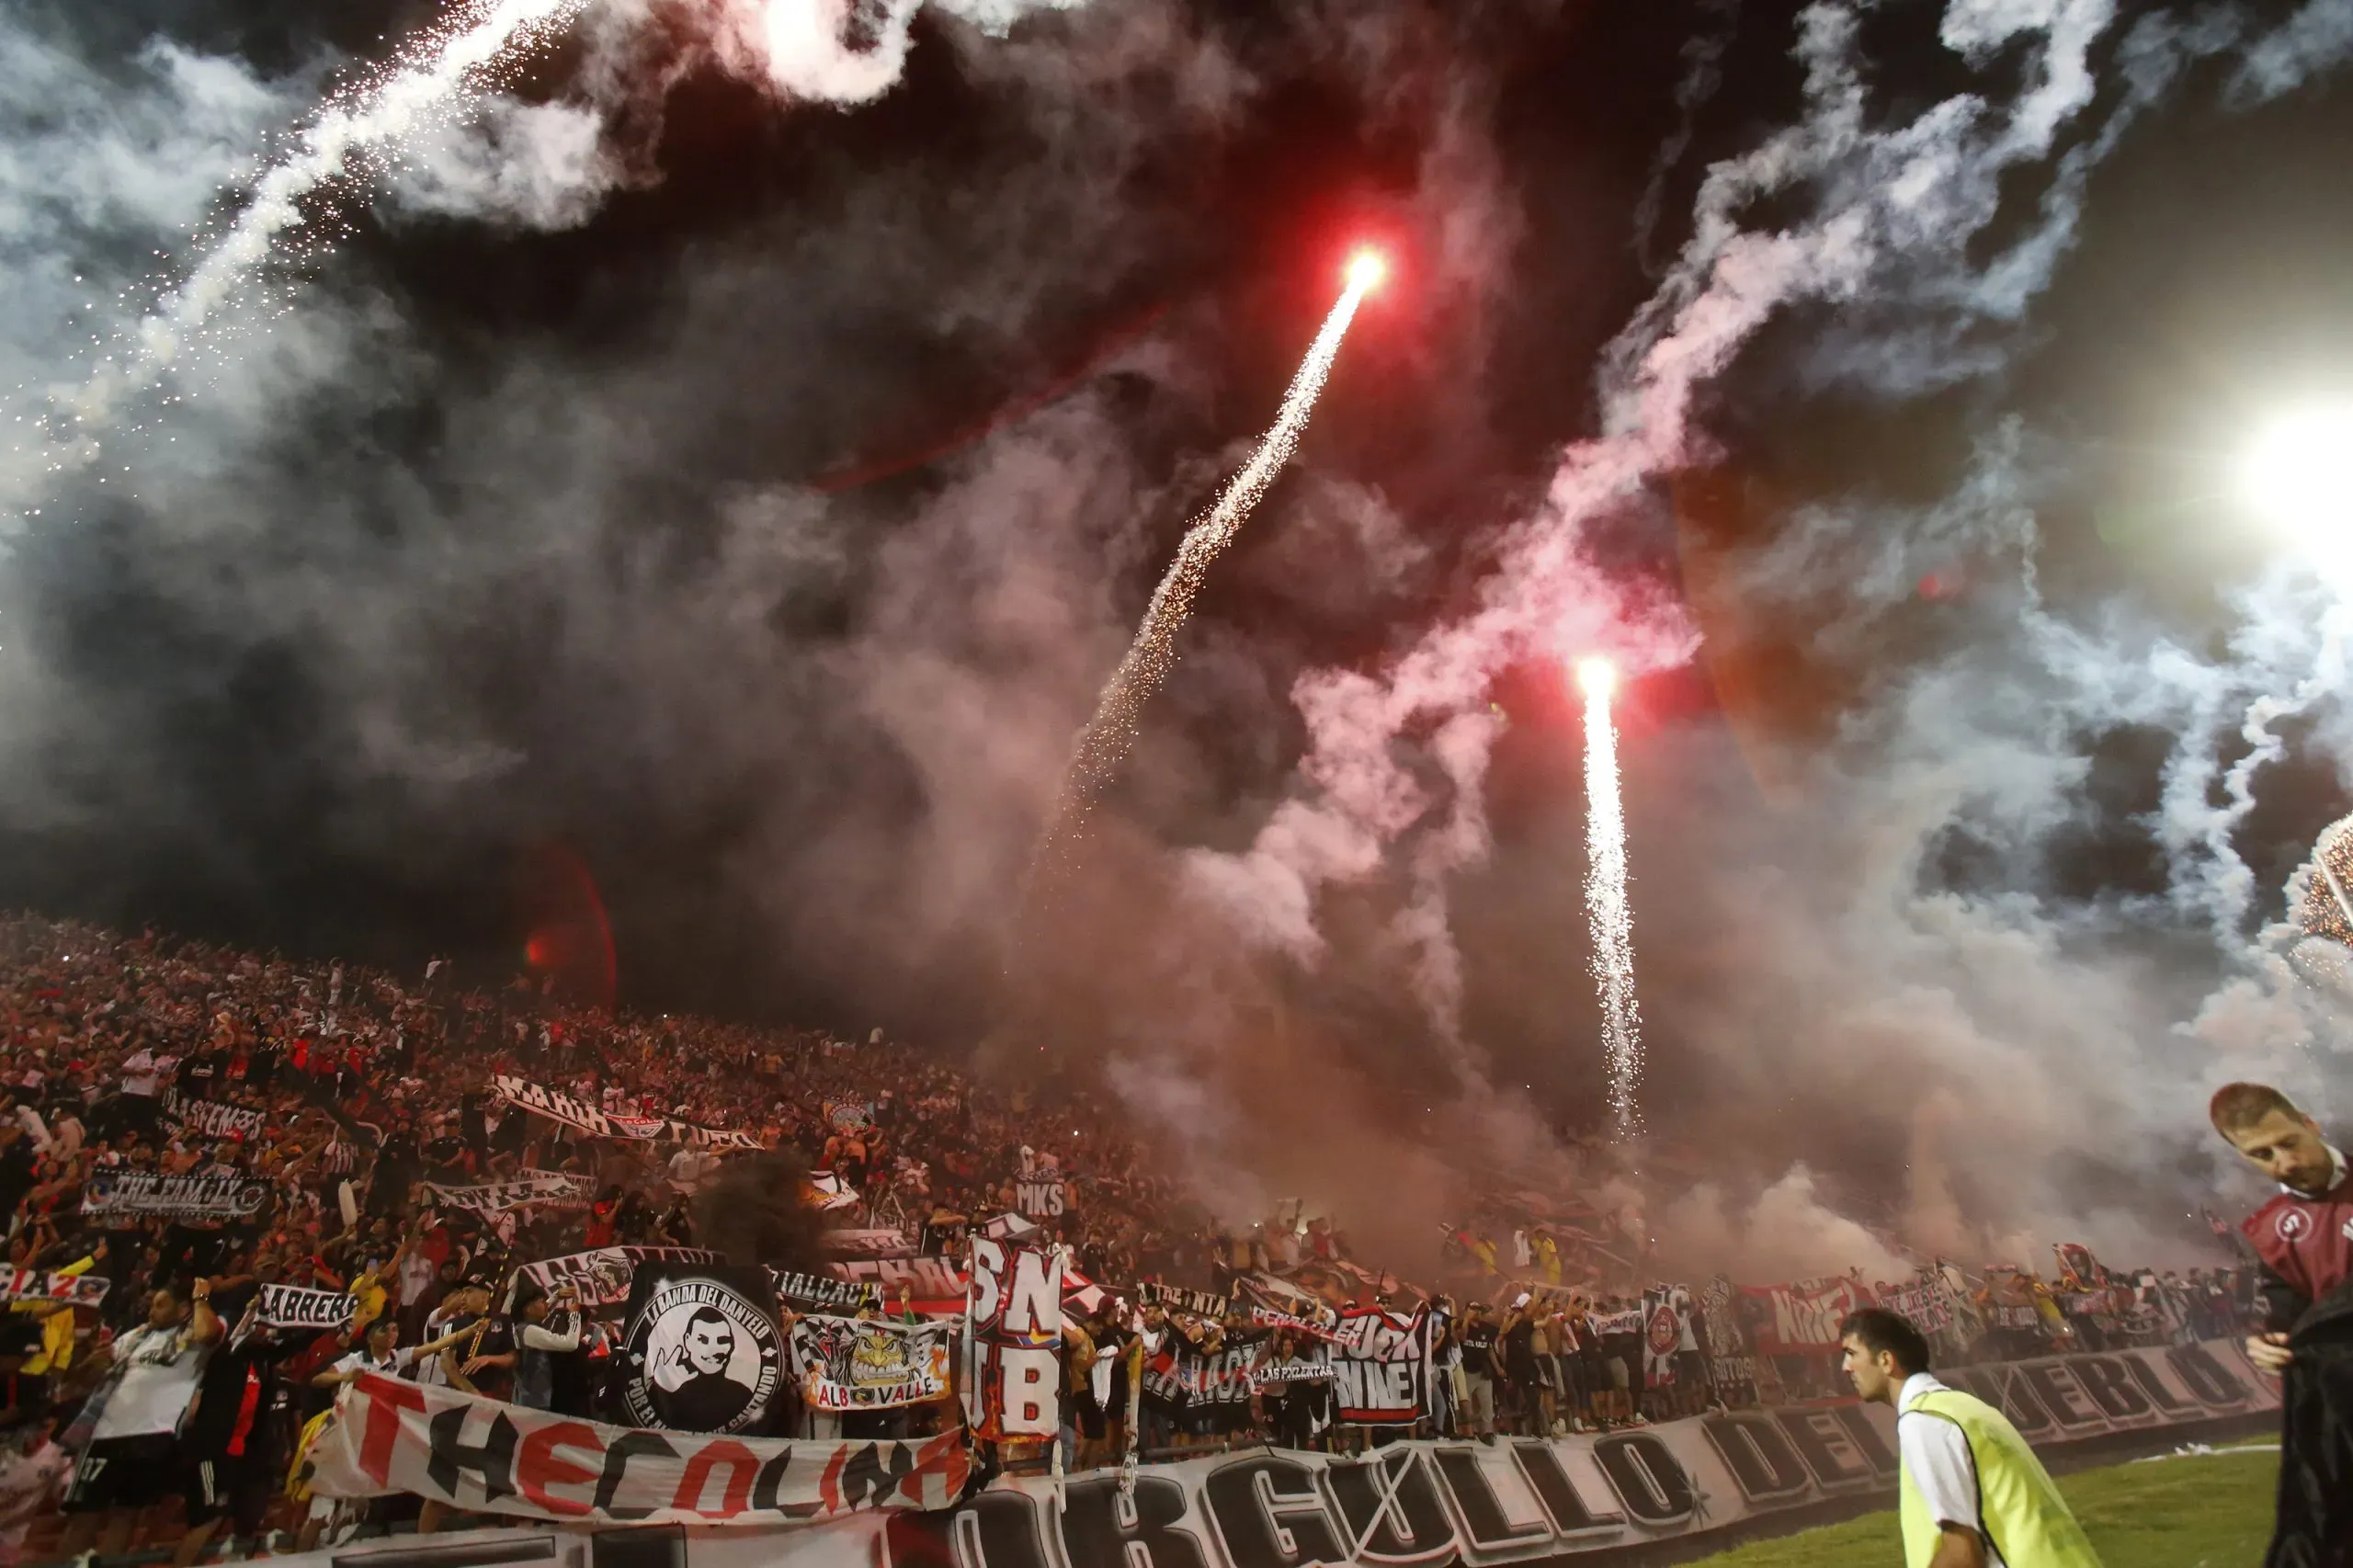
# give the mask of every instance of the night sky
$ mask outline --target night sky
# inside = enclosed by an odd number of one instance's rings
[[[1842,1204],[1998,1239],[2052,1211],[2162,1235],[2175,1176],[2201,1180],[2200,1086],[2243,1072],[2342,1081],[2335,994],[2281,957],[2288,882],[2346,801],[2353,730],[2326,679],[2328,591],[2230,501],[2232,454],[2274,408],[2353,392],[2347,6],[2021,3],[2010,37],[1969,38],[1995,6],[1903,2],[1845,12],[1751,1],[1018,5],[1002,34],[925,10],[895,86],[861,104],[789,101],[736,35],[756,5],[604,4],[393,169],[318,193],[301,255],[257,275],[288,305],[125,416],[103,460],[51,475],[16,466],[0,498],[0,903],[410,969],[440,953],[487,977],[536,959],[580,975],[586,910],[602,905],[624,1004],[813,1024],[1086,1062],[1201,1161],[1283,1179],[1253,1083],[1336,1084],[1348,1160],[1460,1137],[1444,1106],[1519,1130],[1599,1127],[1597,1015],[1585,960],[1582,750],[1563,659],[1598,644],[1636,674],[1620,711],[1654,1125],[1721,1148],[1725,1213],[1799,1168]],[[12,419],[87,376],[93,347],[192,263],[191,224],[227,213],[328,86],[394,54],[438,9],[415,4],[13,4],[0,13],[0,227]],[[1263,428],[1358,242],[1395,262],[1349,337],[1299,457],[1213,574],[1068,904],[1017,931],[1016,893],[1068,746],[1182,533]],[[1840,211],[1876,213],[1852,275],[1836,245],[1767,256],[1787,289],[1698,376],[1643,471],[1603,502],[1563,500],[1578,443],[1622,438],[1640,353],[1690,340],[1692,295],[1737,299],[1701,210],[1752,238],[1836,233]],[[1337,671],[1386,683],[1423,637],[1491,606],[1533,518],[1570,538],[1559,636],[1501,636],[1439,696],[1371,736],[1315,732],[1300,695]],[[1391,757],[1431,799],[1348,875],[1310,872],[1263,836],[1283,802],[1360,822],[1328,761]],[[1802,51],[1852,67],[1860,108],[1808,173],[1720,200],[1728,163],[1829,120]],[[2079,46],[2088,76],[2039,147],[2002,140],[2050,81],[2048,57]],[[2231,799],[2250,703],[2269,696],[2280,755]],[[2031,1175],[1949,1157],[1998,1115]],[[1447,773],[1447,719],[1477,730],[1475,783]],[[2071,1127],[2126,1128],[2138,1146],[2085,1153]]]

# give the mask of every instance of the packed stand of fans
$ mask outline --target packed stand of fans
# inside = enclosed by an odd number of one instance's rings
[[[1677,1295],[1679,1341],[1645,1346],[1645,1260],[1602,1219],[1500,1200],[1454,1233],[1427,1290],[1359,1267],[1330,1222],[1290,1209],[1241,1233],[1214,1224],[1080,1088],[998,1095],[919,1051],[888,1042],[567,1006],[526,982],[492,993],[251,954],[38,918],[0,919],[0,1195],[14,1283],[0,1331],[0,1563],[122,1551],[180,1513],[176,1560],[192,1563],[229,1540],[310,1544],[335,1510],[288,1485],[304,1433],[349,1380],[373,1370],[568,1415],[595,1415],[608,1329],[565,1293],[530,1285],[518,1266],[608,1245],[701,1245],[694,1199],[739,1155],[688,1143],[597,1137],[504,1103],[491,1086],[502,1073],[551,1087],[614,1116],[664,1118],[753,1137],[823,1167],[848,1227],[898,1231],[952,1267],[973,1228],[1019,1207],[1024,1183],[1051,1176],[1069,1211],[1031,1216],[1097,1291],[1077,1299],[1065,1336],[1066,1463],[1080,1467],[1235,1439],[1327,1448],[1403,1437],[1556,1433],[1690,1415],[1711,1404],[1841,1396],[1834,1351],[1758,1356],[1736,1321],[1751,1310],[1726,1281]],[[1222,1300],[1253,1278],[1324,1301],[1428,1309],[1434,1374],[1419,1426],[1369,1434],[1336,1423],[1326,1385],[1267,1380],[1238,1412],[1164,1415],[1131,1395],[1173,1337],[1207,1355],[1248,1320],[1139,1293],[1140,1281]],[[2242,1270],[2045,1283],[2019,1269],[1971,1278],[1938,1261],[1921,1271],[1954,1310],[1938,1335],[1941,1353],[1978,1359],[2234,1334],[2252,1307]],[[223,1195],[223,1212],[123,1213],[100,1196],[131,1176],[193,1177]],[[292,1329],[256,1324],[257,1293],[280,1284],[347,1293],[358,1305],[348,1324]],[[792,1436],[901,1436],[956,1424],[953,1404],[807,1420]],[[442,1194],[551,1175],[576,1178],[581,1200],[472,1210]],[[442,1525],[433,1503],[348,1509],[343,1523]],[[868,1312],[938,1311],[901,1279]],[[1267,1351],[1279,1364],[1300,1348],[1288,1330]],[[1880,1297],[1919,1281],[1858,1283]]]

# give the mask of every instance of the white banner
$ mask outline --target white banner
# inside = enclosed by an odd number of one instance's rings
[[[263,1326],[297,1329],[336,1329],[350,1322],[358,1310],[357,1298],[347,1293],[278,1284],[263,1284],[256,1301],[256,1319]]]
[[[460,1187],[426,1183],[427,1188],[443,1202],[475,1212],[493,1213],[531,1205],[561,1203],[586,1204],[596,1189],[590,1177],[568,1173],[528,1171],[516,1180]]]
[[[164,1117],[207,1137],[225,1137],[234,1134],[250,1141],[257,1136],[267,1122],[267,1115],[261,1109],[185,1096],[175,1089],[166,1091],[163,1098]]]
[[[881,1320],[811,1315],[799,1318],[790,1333],[790,1348],[804,1403],[813,1409],[835,1412],[887,1408],[922,1403],[944,1397],[950,1390],[950,1342],[956,1325],[939,1323],[910,1324]]]
[[[968,1311],[972,1360],[963,1386],[968,1419],[983,1437],[1052,1436],[1058,1431],[1061,1401],[1063,1253],[1059,1250],[1011,1245],[983,1235],[972,1242]]]
[[[961,1430],[917,1441],[788,1441],[610,1426],[367,1372],[347,1387],[310,1451],[313,1490],[332,1497],[369,1497],[404,1492],[475,1510],[550,1519],[641,1524],[762,1525],[884,1509],[945,1507],[960,1494],[968,1471]]]
[[[670,1139],[699,1148],[756,1150],[765,1147],[753,1133],[716,1130],[668,1118],[608,1113],[569,1095],[508,1074],[494,1075],[494,1091],[510,1104],[598,1136],[641,1140]]]
[[[1264,1449],[1139,1469],[1129,1489],[1117,1471],[1001,1480],[951,1508],[873,1512],[794,1528],[688,1534],[683,1568],[1017,1568],[1140,1563],[1187,1568],[1394,1568],[1403,1562],[1476,1568],[1550,1563],[1677,1542],[1660,1555],[1698,1556],[1724,1532],[1771,1533],[1771,1515],[1808,1523],[1823,1503],[1893,1496],[1897,1465],[1893,1411],[1851,1403],[1735,1411],[1609,1434],[1477,1442],[1402,1442],[1358,1459]],[[2278,1383],[2253,1371],[2233,1342],[2220,1342],[1947,1371],[1941,1379],[1999,1402],[2040,1449],[2095,1439],[2158,1452],[2227,1419],[2259,1415],[2278,1406]],[[466,1485],[466,1506],[480,1506],[475,1475],[490,1466],[513,1493],[529,1457],[537,1486],[565,1503],[608,1494],[618,1508],[671,1499],[663,1483],[641,1484],[657,1463],[671,1485],[692,1460],[647,1449],[613,1462],[610,1429],[579,1424],[582,1447],[540,1436],[554,1419],[500,1406],[529,1422],[494,1444],[486,1428],[451,1426],[446,1472]],[[797,1444],[816,1454],[779,1472],[808,1484],[835,1444]],[[509,1551],[529,1536],[512,1528],[480,1540]],[[714,1464],[727,1487],[698,1483],[694,1495],[738,1489],[737,1472]],[[896,1473],[896,1456],[863,1462],[860,1476]],[[776,1491],[763,1467],[749,1491],[756,1506]],[[283,1561],[285,1568],[333,1568],[322,1553]],[[546,1514],[523,1496],[506,1496],[500,1511]],[[548,1482],[550,1456],[585,1478]],[[453,1551],[470,1540],[462,1535],[435,1540]]]
[[[19,1268],[0,1272],[0,1303],[25,1301],[66,1301],[80,1305],[96,1306],[102,1301],[111,1283],[107,1278],[89,1273],[71,1274],[63,1272]]]
[[[720,1261],[721,1255],[700,1248],[626,1245],[594,1249],[525,1264],[517,1272],[551,1295],[566,1286],[573,1290],[582,1309],[591,1312],[620,1307],[629,1300],[634,1267],[644,1261],[705,1265]]]

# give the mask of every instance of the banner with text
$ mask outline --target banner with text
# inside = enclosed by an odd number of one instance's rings
[[[697,1458],[674,1435],[620,1434],[644,1443],[617,1460],[610,1427],[550,1439],[554,1418],[497,1405],[526,1425],[494,1433],[486,1422],[450,1429],[442,1473],[466,1488],[462,1499],[422,1483],[405,1489],[479,1506],[483,1476],[496,1478],[501,1511],[609,1520],[685,1499],[705,1512],[654,1512],[646,1522],[771,1524],[817,1485],[819,1512],[857,1514],[790,1528],[689,1534],[680,1568],[1051,1568],[1055,1564],[1178,1563],[1193,1568],[1391,1568],[1407,1562],[1470,1568],[1553,1568],[1598,1554],[1696,1555],[1730,1532],[1770,1533],[1773,1515],[1807,1521],[1821,1504],[1892,1496],[1898,1465],[1892,1411],[1844,1403],[1717,1413],[1625,1432],[1480,1443],[1401,1442],[1359,1458],[1260,1449],[1138,1470],[1126,1486],[1118,1471],[1003,1479],[953,1506],[916,1512],[898,1492],[876,1497],[872,1480],[920,1472],[926,1498],[934,1479],[901,1445],[801,1443],[771,1479],[769,1454],[788,1444],[745,1444],[750,1461],[706,1460],[690,1490],[682,1480]],[[1997,1400],[2040,1449],[2096,1438],[2162,1449],[2212,1431],[2216,1419],[2257,1416],[2277,1406],[2278,1384],[2256,1373],[2231,1342],[2218,1342],[1941,1372],[1946,1381]],[[362,1446],[358,1430],[323,1438],[341,1473]],[[395,1383],[406,1398],[452,1403],[462,1396]],[[324,1553],[289,1560],[285,1568],[333,1568]],[[509,1550],[530,1537],[510,1529],[494,1540]],[[830,1462],[827,1451],[882,1449]],[[845,1485],[838,1498],[823,1489],[836,1475]],[[423,1477],[424,1454],[407,1462]]]
[[[1418,1419],[1427,1405],[1430,1368],[1430,1319],[1427,1307],[1404,1315],[1375,1307],[1345,1310],[1328,1351],[1339,1422],[1351,1425],[1404,1425]]]
[[[1874,1303],[1869,1289],[1853,1278],[1832,1277],[1775,1287],[1739,1287],[1756,1351],[1769,1356],[1828,1350],[1840,1345],[1838,1324],[1850,1312]]]
[[[240,1178],[100,1172],[91,1174],[85,1185],[81,1213],[102,1217],[165,1217],[230,1221],[251,1219],[263,1212],[270,1199],[270,1183]]]
[[[347,1387],[309,1452],[313,1490],[334,1498],[409,1494],[474,1510],[567,1521],[749,1526],[811,1520],[876,1509],[943,1509],[962,1491],[969,1471],[961,1430],[915,1441],[787,1441],[608,1426],[367,1372]]]
[[[30,1301],[59,1301],[85,1306],[96,1306],[102,1302],[111,1283],[108,1278],[95,1274],[17,1268],[0,1272],[0,1302]]]
[[[983,1438],[1054,1435],[1060,1426],[1063,1257],[1060,1249],[1011,1244],[983,1235],[972,1240],[967,1313],[970,1326],[964,1394],[968,1421]]]
[[[634,1270],[640,1263],[711,1264],[721,1261],[721,1255],[702,1248],[623,1245],[598,1248],[524,1264],[518,1271],[523,1278],[551,1296],[567,1288],[574,1291],[581,1309],[593,1314],[616,1311],[628,1301]]]
[[[165,1118],[207,1137],[222,1138],[235,1135],[248,1141],[256,1138],[267,1122],[267,1114],[260,1109],[182,1096],[177,1090],[166,1090],[163,1102]]]
[[[950,1350],[955,1326],[945,1323],[907,1324],[811,1314],[796,1321],[790,1334],[790,1344],[804,1402],[813,1409],[834,1412],[881,1409],[922,1403],[944,1397],[951,1388]]]
[[[530,1206],[561,1204],[585,1205],[593,1196],[596,1187],[588,1176],[569,1173],[528,1171],[514,1180],[457,1187],[430,1183],[425,1185],[442,1203],[480,1213],[496,1213]]]

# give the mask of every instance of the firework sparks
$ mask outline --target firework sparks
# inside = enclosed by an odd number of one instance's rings
[[[1095,799],[1132,747],[1144,705],[1164,682],[1176,659],[1175,641],[1211,563],[1231,541],[1295,449],[1348,327],[1363,299],[1385,276],[1385,263],[1377,252],[1358,252],[1348,263],[1346,289],[1319,332],[1282,400],[1277,419],[1211,510],[1189,527],[1169,568],[1155,591],[1134,640],[1098,699],[1097,710],[1075,742],[1053,816],[1031,868],[1031,879],[1083,822]]]
[[[1588,869],[1585,891],[1592,948],[1590,965],[1602,1006],[1605,1050],[1609,1070],[1609,1096],[1620,1138],[1631,1138],[1642,1131],[1637,1094],[1643,1059],[1639,1011],[1633,975],[1631,909],[1628,898],[1626,837],[1611,706],[1617,682],[1616,670],[1608,661],[1593,657],[1578,662],[1575,674],[1586,700],[1585,723]]]
[[[94,455],[96,436],[120,398],[154,388],[192,348],[217,345],[217,318],[240,302],[290,233],[318,233],[304,205],[322,188],[353,176],[400,165],[409,137],[447,123],[482,93],[497,85],[526,51],[550,40],[584,10],[590,0],[469,0],[435,23],[402,51],[400,60],[336,93],[300,135],[290,154],[272,166],[177,287],[165,290],[136,327],[123,337],[73,402],[73,417],[84,426],[83,458]]]

